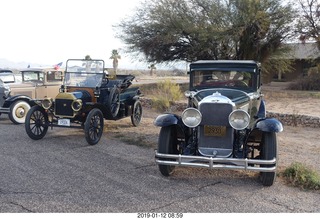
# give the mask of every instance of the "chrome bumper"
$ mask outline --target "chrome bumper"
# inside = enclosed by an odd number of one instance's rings
[[[156,163],[162,165],[184,166],[195,167],[200,167],[212,169],[224,169],[243,170],[263,172],[276,172],[276,158],[271,160],[249,159],[227,158],[218,158],[198,156],[179,155],[167,154],[158,153],[156,149],[155,153]],[[275,165],[271,167],[266,167],[254,166],[255,165]],[[173,159],[171,160],[162,160],[164,159]]]
[[[10,108],[6,108],[0,107],[0,113],[4,113],[9,114],[10,112]]]

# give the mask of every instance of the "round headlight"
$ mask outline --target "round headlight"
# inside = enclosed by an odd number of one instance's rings
[[[234,110],[234,111],[230,113],[229,118],[229,122],[232,128],[237,129],[235,130],[240,130],[244,129],[248,126],[250,121],[250,117],[248,113],[246,111],[242,110]]]
[[[78,111],[82,108],[82,100],[78,99],[77,99],[73,101],[71,106],[73,110],[77,112]]]
[[[52,106],[52,99],[50,98],[45,98],[41,103],[43,108],[47,110],[48,109]]]
[[[193,128],[199,125],[202,119],[202,115],[201,115],[200,111],[194,108],[188,108],[184,110],[182,114],[182,120],[184,124],[188,127]]]

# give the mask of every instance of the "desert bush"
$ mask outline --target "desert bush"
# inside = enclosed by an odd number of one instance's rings
[[[171,111],[171,106],[172,106],[174,102],[181,100],[182,96],[183,96],[179,84],[175,83],[168,79],[165,80],[158,83],[157,83],[152,95],[151,100],[152,98],[152,104],[154,108],[160,111]]]
[[[289,83],[288,89],[293,90],[301,90],[316,91],[320,91],[320,74],[313,74],[309,76],[301,78],[295,81],[290,84]]]
[[[286,178],[287,182],[288,182],[294,186],[300,187],[304,189],[319,190],[320,190],[320,176],[316,171],[312,170],[301,163],[296,162],[284,170],[283,175]]]

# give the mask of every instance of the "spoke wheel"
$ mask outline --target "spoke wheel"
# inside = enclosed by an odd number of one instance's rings
[[[267,132],[263,133],[261,153],[260,156],[263,160],[270,160],[274,158],[278,159],[277,158],[277,144],[276,133],[272,132]],[[265,186],[272,186],[276,179],[276,172],[260,172],[260,179],[261,183]],[[261,165],[261,167],[271,167],[275,165],[273,165]]]
[[[159,139],[158,144],[158,151],[159,153],[168,154],[178,154],[177,145],[177,137],[176,128],[173,126],[169,126],[167,127],[162,127],[160,131]],[[175,166],[165,165],[160,165],[159,163],[159,169],[162,175],[167,176],[171,175],[173,172],[175,168]],[[163,159],[166,160],[171,160],[169,159]]]
[[[135,125],[135,127],[139,126],[140,123],[142,118],[142,106],[140,101],[137,101],[134,103],[133,110],[131,117],[131,121],[134,127]]]
[[[92,109],[89,113],[84,124],[85,137],[87,142],[91,145],[94,145],[98,143],[102,135],[104,126],[104,120],[102,112],[99,109],[95,108],[96,109]]]
[[[26,116],[25,124],[25,128],[28,135],[31,139],[36,140],[42,139],[46,134],[48,129],[48,116],[44,109],[42,107],[38,106],[33,106],[28,112]]]

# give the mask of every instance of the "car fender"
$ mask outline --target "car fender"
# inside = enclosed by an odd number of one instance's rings
[[[278,120],[274,118],[264,118],[266,119],[259,120],[256,124],[256,128],[264,132],[281,132],[283,131],[283,127],[282,123]]]
[[[155,126],[164,127],[172,125],[175,125],[182,124],[182,121],[180,116],[173,114],[161,114],[154,120],[154,124]]]
[[[32,99],[28,96],[24,95],[17,95],[9,97],[5,100],[5,101],[3,105],[3,108],[10,108],[11,104],[17,101],[22,101],[20,100],[27,102],[28,104],[31,100]]]

